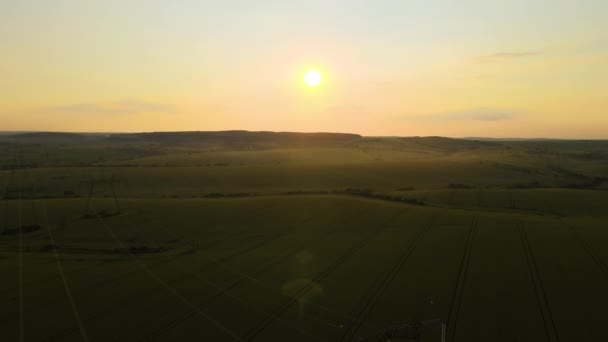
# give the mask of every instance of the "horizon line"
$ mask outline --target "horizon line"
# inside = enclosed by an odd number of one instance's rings
[[[366,138],[404,138],[427,137],[437,137],[468,140],[511,140],[518,141],[541,140],[584,141],[603,141],[608,140],[608,138],[587,138],[543,137],[502,137],[480,136],[454,136],[432,135],[364,135],[359,133],[349,132],[312,131],[282,131],[260,130],[232,129],[224,130],[193,130],[171,131],[126,131],[106,132],[84,131],[61,131],[39,130],[0,130],[0,136],[6,136],[33,133],[54,133],[59,134],[64,133],[73,134],[106,135],[160,133],[185,133],[208,132],[247,132],[258,133],[262,132],[277,133],[290,133],[313,134],[323,133],[326,134],[354,134]]]

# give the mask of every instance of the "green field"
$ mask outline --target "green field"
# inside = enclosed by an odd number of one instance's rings
[[[414,326],[418,323],[436,320],[447,324],[447,341],[608,341],[608,227],[608,141],[487,141],[438,138],[373,138],[334,134],[321,135],[232,132],[106,135],[32,134],[0,137],[0,185],[4,191],[0,211],[0,261],[3,341],[73,341],[407,341],[406,336],[418,335],[420,341],[441,341],[441,324]]]

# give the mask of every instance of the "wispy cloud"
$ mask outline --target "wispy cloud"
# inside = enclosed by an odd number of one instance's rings
[[[536,56],[540,53],[536,51],[513,51],[511,52],[501,52],[485,55],[479,56],[476,58],[477,62],[483,63],[501,60],[509,60]]]
[[[521,113],[509,110],[499,109],[473,109],[464,111],[437,113],[422,115],[407,116],[403,119],[417,121],[490,121],[488,122],[498,121],[512,120],[521,115]]]
[[[174,110],[171,106],[164,104],[147,102],[136,100],[124,100],[119,102],[107,103],[87,103],[71,104],[67,105],[50,107],[51,110],[56,111],[77,113],[99,115],[120,115],[133,114],[145,112],[161,112],[166,113],[171,112]]]

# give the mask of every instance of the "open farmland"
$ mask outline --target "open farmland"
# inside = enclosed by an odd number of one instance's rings
[[[274,135],[270,133],[220,132],[106,136],[35,134],[2,137],[0,183],[5,191],[0,213],[1,328],[7,341],[17,341],[22,331],[26,341],[286,341],[402,341],[415,334],[422,341],[441,341],[441,322],[447,324],[447,341],[599,341],[607,339],[608,275],[608,151],[606,142],[546,141],[493,142],[439,138],[366,138],[353,135]],[[415,323],[438,321],[416,328]]]

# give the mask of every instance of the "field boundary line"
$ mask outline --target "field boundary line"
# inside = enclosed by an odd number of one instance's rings
[[[79,328],[80,333],[83,341],[88,342],[89,338],[83,323],[78,309],[65,275],[62,263],[55,247],[56,246],[54,236],[50,224],[51,224],[48,216],[48,212],[46,203],[44,199],[40,199],[42,209],[42,213],[45,224],[46,230],[52,246],[54,256],[58,270],[65,292],[67,299]],[[29,169],[24,168],[22,173],[26,173],[31,183],[31,189],[33,196],[37,193],[35,184],[39,181],[33,176]],[[34,200],[32,200],[32,211],[34,211]]]
[[[523,222],[519,222],[519,230],[522,244],[528,268],[529,273],[531,277],[533,288],[542,317],[548,342],[554,341],[559,342],[559,337],[558,333],[549,304],[545,289],[541,279],[537,264],[524,227]]]
[[[207,305],[216,299],[224,295],[243,303],[247,302],[243,298],[229,294],[229,291],[241,284],[249,278],[244,277],[225,287],[222,287],[203,278],[201,275],[194,271],[189,270],[182,266],[180,266],[181,269],[197,278],[202,280],[214,287],[218,291],[207,298],[201,303],[196,304],[197,308],[202,309]],[[196,312],[193,307],[192,309],[186,312],[179,317],[172,320],[167,324],[153,331],[138,339],[140,341],[147,341],[163,335],[172,330],[192,317]],[[264,271],[271,267],[281,263],[284,259],[283,253],[280,258],[271,261],[255,272],[256,274]],[[304,331],[300,329],[295,329],[299,332],[305,335],[314,338],[318,338],[315,336],[311,336],[309,332]],[[254,310],[259,313],[268,314],[268,311]],[[294,251],[289,250],[288,255],[292,255]],[[180,265],[180,263],[173,261],[174,264]]]
[[[53,248],[53,252],[57,265],[58,269],[63,285],[65,292],[78,325],[83,341],[88,342],[89,338],[77,307],[69,285],[66,278],[61,261],[57,252],[55,248]],[[47,231],[52,245],[55,246],[55,240],[51,228],[47,226]],[[43,200],[43,213],[48,223],[48,216],[46,204]]]
[[[196,278],[203,280],[219,291],[208,298],[201,304],[198,304],[197,307],[202,308],[209,303],[220,296],[225,295],[242,303],[247,303],[244,299],[227,293],[251,277],[239,274],[240,278],[228,286],[222,287],[204,278],[197,272],[185,267],[182,263],[176,260],[170,260],[181,268],[180,269],[192,275]],[[239,255],[245,254],[262,247],[266,244],[288,235],[288,234],[296,228],[292,228],[288,233],[280,233],[270,238],[257,243],[236,254],[226,257],[218,259],[210,259],[211,263],[207,265],[219,265],[228,260]],[[161,335],[174,328],[191,317],[193,313],[193,310],[187,312],[178,319],[175,319],[164,327],[143,337],[142,339],[149,339]],[[281,257],[267,264],[256,272],[261,272],[281,262],[290,255],[294,253],[299,248],[286,248],[287,253],[281,253]],[[316,339],[318,337],[310,335],[310,333],[294,327],[297,331],[305,335]],[[162,224],[161,229],[170,236],[177,236],[169,230]],[[308,222],[314,219],[315,215],[309,215],[300,224]],[[313,237],[303,245],[305,245],[312,241],[317,239],[317,237]],[[269,314],[266,311],[254,310],[259,313]],[[152,220],[146,218],[149,222]],[[169,255],[165,257],[171,258]],[[271,206],[267,205],[264,208]],[[239,234],[239,231],[234,234]]]
[[[113,283],[125,279],[125,277],[129,277],[139,273],[141,269],[136,263],[133,267],[126,271],[109,279],[104,279],[93,284],[96,288],[102,285],[112,284]],[[84,322],[88,322],[105,316],[109,313],[115,310],[115,307],[111,307],[102,311],[95,313],[84,319]],[[67,328],[46,339],[46,341],[53,341],[64,336],[69,335],[75,331],[74,327],[70,328]],[[177,254],[170,257],[167,254],[168,259],[156,262],[153,266],[155,267],[167,264],[171,262],[175,263],[181,255]],[[219,265],[216,259],[207,258],[209,262],[203,265],[203,268],[205,268]],[[134,298],[131,300],[123,301],[122,304],[129,303],[136,300],[138,298]],[[163,230],[167,232],[169,235],[176,236],[176,234],[170,233],[163,225]],[[209,246],[218,242],[214,241],[204,245]],[[258,206],[261,209],[269,207],[269,205]],[[146,238],[147,241],[153,241],[151,240]],[[223,241],[227,239],[219,239]],[[239,251],[233,253],[239,253]]]
[[[191,310],[180,317],[173,320],[162,328],[144,337],[142,340],[148,340],[155,336],[159,336],[173,329],[187,320],[193,315],[193,311]],[[259,268],[253,275],[261,274],[271,268],[282,263],[291,255],[296,252],[301,246],[282,254],[279,258],[274,259],[270,262]],[[224,288],[224,291],[219,292],[208,298],[197,306],[203,308],[204,307],[217,298],[223,295],[228,291],[233,289],[250,278],[252,276],[245,276]],[[339,232],[335,230],[322,236],[325,238]],[[305,245],[313,241],[318,239],[318,237],[312,237]],[[303,221],[306,222],[312,219],[312,217],[308,217]],[[365,212],[361,212],[356,216],[361,216]]]
[[[98,219],[106,229],[110,235],[114,238],[121,248],[125,249],[130,257],[134,259],[136,263],[141,269],[166,290],[181,301],[185,305],[194,309],[199,315],[203,317],[213,325],[237,341],[243,341],[243,339],[237,334],[203,311],[198,308],[180,293],[166,282],[155,274],[135,255],[129,251],[129,250],[119,238],[103,217],[97,216]]]
[[[297,302],[299,298],[305,295],[314,285],[319,283],[327,277],[354,255],[366,246],[388,228],[390,223],[398,217],[405,211],[399,210],[388,219],[381,223],[379,228],[378,228],[361,242],[350,248],[330,265],[320,272],[305,286],[301,289],[286,302],[274,309],[271,314],[263,319],[246,334],[245,341],[252,341],[262,332],[293,305]]]
[[[25,330],[24,297],[24,267],[23,252],[22,211],[22,199],[23,173],[20,179],[17,174],[18,194],[17,210],[18,212],[18,229],[19,263],[19,334],[19,338],[20,342],[23,342],[25,338]],[[21,155],[17,156],[17,150],[15,150],[15,164],[18,157],[20,164],[23,164],[23,151],[21,150]]]
[[[578,242],[585,251],[593,260],[596,265],[604,275],[608,277],[608,266],[600,256],[598,256],[593,247],[590,243],[583,238],[575,227],[560,217],[558,217],[558,221],[567,227],[569,231]]]
[[[460,317],[460,313],[462,305],[462,300],[464,293],[470,262],[470,258],[472,251],[474,238],[477,233],[478,221],[478,217],[472,217],[471,224],[465,242],[465,246],[461,260],[457,278],[452,297],[446,321],[448,341],[455,339],[457,328],[457,324]]]
[[[419,229],[410,242],[402,251],[393,267],[378,281],[374,282],[370,287],[367,292],[368,299],[355,317],[354,324],[347,329],[342,336],[341,341],[346,341],[354,339],[358,331],[371,313],[386,290],[394,280],[404,265],[413,253],[418,243],[436,223],[438,219],[438,216],[434,216],[429,224]]]

